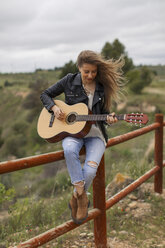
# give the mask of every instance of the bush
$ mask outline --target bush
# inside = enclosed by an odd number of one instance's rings
[[[56,190],[61,191],[61,190],[65,190],[70,186],[72,185],[70,179],[70,178],[67,171],[62,171],[64,172],[59,172],[56,177],[57,178],[56,181]]]
[[[45,140],[40,137],[37,132],[37,124],[35,120],[31,125],[29,129],[29,138],[30,142],[34,145],[34,143],[40,144],[42,144],[40,145],[45,144]]]
[[[44,198],[50,197],[54,194],[55,188],[55,178],[51,178],[49,179],[44,179],[39,181],[41,182],[37,182],[34,186],[33,184],[31,191],[32,189],[32,192],[37,192],[37,194],[41,197],[46,197]]]
[[[46,81],[42,79],[38,79],[35,83],[31,83],[29,86],[30,90],[30,92],[26,97],[24,100],[23,104],[23,108],[33,110],[38,114],[39,110],[40,112],[41,105],[40,96],[43,91],[49,86],[47,81]]]
[[[41,197],[50,197],[62,192],[68,189],[71,185],[70,179],[68,175],[67,171],[63,171],[56,174],[56,176],[48,179],[43,179],[38,182],[34,185],[32,186],[31,191],[33,192],[37,192],[37,194]]]
[[[23,121],[18,121],[13,124],[12,128],[15,134],[20,134],[18,133],[22,134],[25,134],[29,125],[28,124],[26,121],[22,120]]]
[[[6,190],[5,186],[1,183],[0,184],[0,207],[1,207],[3,203],[7,202],[12,201],[15,195],[15,191],[14,188],[9,188],[11,189]]]
[[[0,223],[0,238],[1,242],[5,241],[5,245],[8,247],[15,242],[20,242],[20,240],[25,240],[29,239],[33,236],[35,236],[44,231],[46,227],[51,228],[55,226],[53,225],[58,225],[65,221],[70,217],[70,213],[67,207],[68,202],[71,195],[65,194],[56,199],[48,199],[44,200],[44,199],[37,200],[33,198],[26,198],[17,201],[10,209],[10,215],[8,219],[4,220]]]
[[[49,205],[44,204],[44,200],[36,201],[33,199],[27,198],[22,201],[20,200],[15,203],[11,208],[10,210],[11,216],[8,221],[8,225],[10,229],[10,233],[17,231],[19,231],[23,228],[30,229],[28,228],[33,227],[45,225],[51,222],[51,216],[49,212]]]
[[[6,155],[13,155],[17,157],[21,157],[25,156],[26,152],[25,148],[26,140],[26,136],[24,134],[20,134],[14,135],[14,134],[8,138],[5,144],[5,151]]]
[[[143,87],[142,86],[140,83],[140,71],[138,70],[131,70],[133,71],[129,71],[127,74],[128,82],[129,89],[133,92],[136,93],[140,93]]]
[[[141,94],[142,91],[144,87],[148,86],[152,81],[152,77],[153,73],[145,66],[144,66],[139,69],[141,70],[132,70],[127,73],[128,83],[129,88],[132,92],[137,94]]]
[[[7,79],[4,83],[4,87],[8,87],[12,86],[12,82],[11,84]]]

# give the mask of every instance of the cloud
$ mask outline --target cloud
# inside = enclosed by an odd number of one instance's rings
[[[82,1],[78,0],[48,0],[50,1],[38,0],[34,1],[30,0],[7,0],[0,3],[0,54],[1,58],[0,65],[0,71],[23,71],[34,70],[35,66],[43,68],[51,68],[62,65],[70,60],[75,60],[79,52],[84,49],[92,49],[96,51],[101,50],[106,41],[112,42],[116,37],[124,44],[129,55],[135,63],[146,63],[150,64],[161,63],[165,63],[165,34],[164,30],[165,22],[164,12],[165,8],[165,4],[164,0],[140,0],[136,1],[128,0],[89,0]]]

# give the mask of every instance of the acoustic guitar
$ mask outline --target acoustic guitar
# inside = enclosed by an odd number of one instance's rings
[[[49,113],[44,107],[41,112],[38,120],[37,129],[39,136],[51,143],[57,142],[68,136],[80,138],[84,137],[90,131],[91,125],[97,121],[107,121],[107,114],[101,115],[96,115],[90,114],[87,105],[83,103],[79,103],[72,105],[68,105],[62,101],[58,100],[54,100],[55,104],[62,109],[65,114],[65,118],[63,120],[59,120],[55,117],[53,113]],[[140,124],[140,126],[147,123],[148,119],[147,115],[142,113],[141,114],[135,113],[137,114],[131,113],[133,114],[124,114],[116,115],[117,120],[123,120],[130,123],[134,123],[135,125]]]

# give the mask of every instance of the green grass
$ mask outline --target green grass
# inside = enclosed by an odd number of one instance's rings
[[[7,247],[15,242],[19,243],[20,241],[24,241],[43,232],[47,229],[50,229],[66,221],[70,218],[70,213],[67,207],[70,196],[70,191],[62,190],[61,194],[57,194],[55,198],[46,199],[42,198],[38,199],[34,197],[28,198],[24,198],[17,200],[15,204],[10,207],[10,214],[7,220],[0,223],[0,238],[2,242],[4,242]]]

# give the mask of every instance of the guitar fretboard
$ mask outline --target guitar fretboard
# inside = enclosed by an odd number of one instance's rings
[[[76,121],[106,121],[107,119],[107,115],[94,115],[90,114],[92,115],[77,115],[76,117]],[[124,119],[124,114],[119,114],[121,115],[115,115],[115,117],[119,120],[124,120],[125,118]]]

